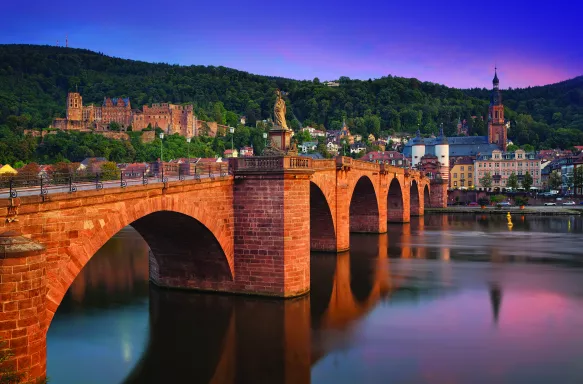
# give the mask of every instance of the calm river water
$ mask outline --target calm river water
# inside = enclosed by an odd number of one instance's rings
[[[387,235],[352,235],[350,253],[312,255],[312,290],[310,296],[286,301],[158,289],[148,283],[148,247],[137,233],[129,226],[113,238],[94,256],[74,282],[58,310],[48,332],[48,374],[52,383],[378,383],[583,383],[583,219],[579,217],[513,217],[513,226],[510,230],[505,217],[464,215],[452,216],[429,215],[405,225],[390,225]]]

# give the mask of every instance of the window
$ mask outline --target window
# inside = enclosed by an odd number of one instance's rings
[[[454,187],[457,187],[457,181],[454,181]]]
[[[456,172],[455,174],[454,172],[454,178],[457,178],[458,177]]]
[[[470,179],[468,182],[468,186],[471,187],[472,186],[472,182]]]
[[[520,169],[518,172],[519,177],[520,176],[522,175],[522,171]]]
[[[472,171],[472,166],[469,166],[468,169],[468,171]]]
[[[464,171],[464,166],[461,166],[461,171]]]
[[[468,173],[468,178],[472,178],[472,173]]]
[[[465,186],[465,182],[462,180],[460,183],[460,184],[463,188]]]

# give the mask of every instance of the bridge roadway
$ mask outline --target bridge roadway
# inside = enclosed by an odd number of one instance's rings
[[[442,182],[433,183],[417,172],[340,157],[328,161],[297,157],[232,158],[229,176],[142,185],[20,197],[0,200],[0,215],[6,218],[0,224],[0,233],[11,231],[0,238],[0,243],[12,243],[0,259],[0,302],[3,306],[0,321],[0,336],[13,347],[17,371],[26,373],[29,379],[43,378],[46,371],[46,331],[67,289],[88,260],[117,232],[131,224],[150,246],[150,280],[158,286],[290,298],[307,294],[310,289],[310,250],[340,252],[349,250],[349,232],[387,233],[387,222],[408,223],[411,216],[423,215],[425,205],[445,206],[447,185]]]

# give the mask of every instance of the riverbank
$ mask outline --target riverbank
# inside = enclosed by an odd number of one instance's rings
[[[528,206],[522,210],[518,207],[506,207],[502,208],[490,207],[483,209],[480,207],[471,207],[457,206],[459,207],[435,208],[425,208],[425,213],[448,214],[507,214],[509,211],[511,214],[530,215],[547,215],[551,216],[558,215],[583,215],[583,208],[575,207],[547,206]]]

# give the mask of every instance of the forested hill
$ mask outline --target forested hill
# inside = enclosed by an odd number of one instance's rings
[[[352,131],[377,134],[382,130],[407,131],[414,132],[420,123],[422,133],[435,133],[442,122],[448,134],[454,134],[458,117],[471,121],[470,116],[487,116],[489,89],[459,90],[427,82],[390,76],[368,81],[340,79],[341,87],[328,87],[317,81],[305,81],[261,76],[222,67],[186,66],[150,63],[114,58],[86,50],[47,46],[23,45],[0,45],[0,123],[32,128],[46,127],[54,117],[64,117],[66,93],[78,88],[85,103],[102,103],[104,96],[130,97],[133,108],[155,102],[194,103],[199,118],[229,123],[229,112],[248,116],[248,125],[270,116],[275,98],[274,90],[277,86],[287,93],[288,105],[288,120],[291,126],[323,124],[327,129],[338,129],[345,118]],[[549,86],[503,91],[503,100],[507,107],[506,116],[513,122],[509,136],[520,144],[529,143],[539,147],[566,147],[583,142],[583,76],[575,79]],[[473,134],[485,134],[485,123],[478,118],[470,129]]]

